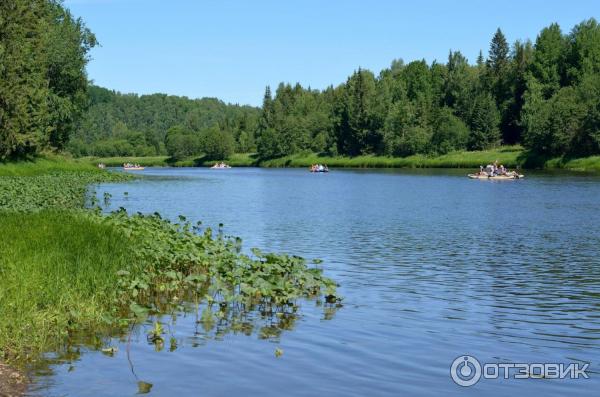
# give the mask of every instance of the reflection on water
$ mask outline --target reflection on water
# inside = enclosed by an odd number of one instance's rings
[[[246,246],[322,259],[326,274],[340,282],[345,306],[329,321],[335,310],[304,301],[297,312],[275,319],[261,317],[260,310],[243,316],[226,316],[207,330],[201,319],[201,309],[193,306],[145,323],[128,334],[111,338],[100,335],[96,345],[74,343],[75,356],[59,357],[47,368],[53,375],[38,377],[42,395],[135,395],[139,380],[151,384],[150,395],[281,395],[366,395],[408,395],[470,394],[503,395],[517,391],[548,395],[594,395],[600,386],[600,258],[600,179],[593,176],[532,174],[519,181],[475,181],[465,178],[462,171],[338,171],[315,175],[302,170],[235,169],[218,172],[202,169],[151,169],[144,172],[158,177],[122,184],[103,185],[96,190],[100,199],[105,191],[112,195],[110,206],[151,213],[156,211],[175,220],[179,213],[213,227],[223,221],[225,233],[242,237]],[[471,354],[483,362],[591,362],[591,380],[482,381],[473,388],[459,389],[449,378],[450,363],[460,354]],[[146,335],[155,320],[165,324],[165,346],[158,352]],[[100,345],[119,348],[112,356],[101,353]],[[139,378],[132,376],[128,355]],[[278,359],[274,352],[278,347],[284,352]]]

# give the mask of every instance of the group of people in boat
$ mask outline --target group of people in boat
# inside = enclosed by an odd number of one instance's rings
[[[232,167],[223,162],[217,162],[210,168],[217,169],[221,169],[230,168]]]
[[[311,165],[310,170],[312,172],[328,172],[329,170],[327,166],[328,165],[317,164],[313,164],[315,165]]]
[[[475,175],[478,176],[496,177],[499,176],[513,177],[517,177],[520,175],[515,171],[510,171],[501,164],[499,165],[497,159],[495,162],[484,167],[480,164],[480,171]]]
[[[124,163],[123,166],[123,168],[127,169],[130,168],[142,168],[140,164],[134,163]]]

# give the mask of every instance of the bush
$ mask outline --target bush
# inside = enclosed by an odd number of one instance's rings
[[[229,157],[233,154],[235,146],[235,141],[230,132],[222,131],[216,126],[205,130],[201,136],[201,151],[204,153],[207,160],[223,160]]]

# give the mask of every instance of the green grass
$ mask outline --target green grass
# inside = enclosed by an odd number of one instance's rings
[[[0,319],[0,359],[22,365],[38,358],[43,351],[63,349],[72,333],[122,329],[151,315],[180,310],[186,297],[205,305],[202,314],[204,331],[215,330],[218,317],[220,333],[226,324],[233,327],[248,317],[245,311],[263,307],[264,319],[272,328],[281,322],[281,329],[288,329],[284,314],[301,298],[327,297],[335,301],[335,283],[322,275],[322,269],[308,267],[302,258],[253,251],[253,257],[240,254],[241,239],[224,238],[190,224],[182,216],[178,224],[163,219],[158,215],[130,215],[122,211],[103,216],[99,208],[84,209],[89,184],[128,179],[129,175],[100,170],[89,164],[57,158],[39,158],[27,163],[4,164],[0,176]],[[264,308],[271,310],[270,317]]]
[[[109,167],[121,167],[125,163],[139,164],[142,166],[154,166],[163,167],[171,165],[168,163],[169,157],[167,156],[136,157],[126,157],[84,157],[79,160],[83,161],[96,166],[100,163],[102,163]]]
[[[233,167],[246,167],[257,166],[258,164],[257,156],[255,154],[247,153],[237,153],[232,155],[228,158],[224,160],[227,164]],[[215,164],[215,160],[207,160],[200,158],[195,160],[195,166],[204,166],[209,167]]]
[[[560,168],[578,171],[596,172],[600,172],[600,156],[590,156],[590,157],[575,159],[563,159],[559,162],[555,168]]]
[[[336,157],[318,155],[313,153],[305,154],[298,154],[281,158],[261,161],[260,165],[267,167],[308,167],[312,164],[319,163],[334,167],[369,168],[477,168],[481,165],[485,165],[496,160],[508,167],[514,167],[520,164],[519,157],[523,150],[518,146],[509,146],[493,150],[468,152],[464,151],[454,152],[439,156],[414,155],[407,157],[391,157],[370,155],[351,157],[336,156]]]
[[[174,160],[167,156],[155,156],[151,157],[85,157],[80,159],[80,161],[95,165],[102,163],[110,167],[119,167],[126,163],[132,163],[139,164],[146,167],[152,166],[161,167],[171,166],[180,167],[212,166],[215,162],[214,160],[207,160],[201,156],[196,156],[185,159],[178,160]],[[231,165],[236,167],[253,166],[257,166],[257,161],[255,155],[247,153],[237,153],[224,160],[224,161]]]
[[[53,173],[78,172],[101,173],[99,169],[88,162],[81,159],[69,159],[59,156],[45,155],[45,156],[34,158],[26,161],[12,162],[0,162],[0,176],[33,176]]]
[[[485,165],[496,160],[507,167],[512,168],[517,167],[535,169],[562,169],[578,171],[600,172],[600,156],[594,156],[576,159],[564,158],[546,158],[533,155],[525,151],[521,146],[515,145],[480,151],[458,151],[438,156],[416,155],[405,157],[395,157],[368,155],[352,157],[338,156],[330,156],[313,153],[301,153],[274,159],[260,160],[255,153],[236,153],[224,161],[234,167],[249,167],[253,166],[268,167],[308,167],[313,164],[326,164],[330,167],[339,168],[467,168],[476,169],[481,165]],[[205,159],[201,157],[194,157],[176,161],[171,161],[166,155],[156,157],[125,157],[103,158],[85,158],[80,161],[95,164],[102,162],[110,166],[121,166],[124,162],[137,163],[144,166],[207,167],[214,165],[214,161]]]
[[[113,302],[107,298],[114,290],[117,270],[126,266],[133,260],[129,242],[119,230],[81,213],[66,211],[48,211],[25,215],[14,212],[0,211],[0,222],[3,236],[0,240],[0,303],[0,359],[3,355],[17,361],[26,361],[36,358],[41,351],[57,348],[63,343],[67,333],[76,330],[97,327]]]

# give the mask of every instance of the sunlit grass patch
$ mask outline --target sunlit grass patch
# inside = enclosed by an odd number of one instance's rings
[[[33,358],[43,350],[60,346],[68,332],[79,329],[92,327],[102,322],[103,317],[113,303],[107,296],[113,295],[117,271],[131,263],[133,255],[130,249],[130,243],[117,228],[102,223],[95,217],[73,211],[46,211],[28,214],[0,211],[0,224],[3,232],[0,241],[0,333],[0,356],[9,356],[14,360],[27,360]]]

